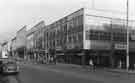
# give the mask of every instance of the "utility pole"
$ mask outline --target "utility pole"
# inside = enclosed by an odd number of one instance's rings
[[[111,32],[111,56],[110,57],[111,61],[110,59],[111,63],[111,67],[113,68],[114,66],[114,62],[113,58],[114,52],[114,45],[113,34],[114,31],[113,30],[112,20],[113,20],[112,18],[110,22],[111,24],[110,23],[111,30],[110,28]]]
[[[128,71],[129,67],[129,29],[128,25],[129,17],[129,0],[127,0],[126,5],[126,14],[127,12],[126,17],[126,22],[127,34],[127,46],[126,55],[127,53],[126,58],[126,67]]]

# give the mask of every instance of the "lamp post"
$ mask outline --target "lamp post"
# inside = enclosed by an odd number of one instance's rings
[[[127,34],[127,43],[126,56],[126,67],[128,71],[129,65],[129,29],[128,25],[129,17],[129,0],[127,0],[126,5],[126,14],[127,12],[126,17],[126,22]]]

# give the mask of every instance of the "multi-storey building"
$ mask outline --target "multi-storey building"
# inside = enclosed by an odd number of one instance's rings
[[[82,64],[86,65],[87,64],[89,63],[89,59],[97,60],[96,61],[99,66],[111,66],[116,67],[120,66],[125,67],[126,63],[126,51],[127,45],[126,41],[127,37],[126,31],[127,29],[126,24],[125,26],[126,21],[119,18],[112,18],[107,16],[105,17],[100,13],[96,13],[96,15],[93,14],[95,13],[91,13],[88,9],[83,8],[65,17],[60,19],[61,20],[56,21],[51,24],[46,26],[46,28],[44,28],[44,47],[47,53],[51,50],[54,51],[55,55],[57,56],[57,60],[63,61],[67,63]],[[130,51],[130,65],[134,66],[133,65],[135,62],[131,59],[135,58],[133,55],[135,51],[135,44],[134,40],[132,40],[129,45]],[[135,27],[131,25],[129,25],[130,31],[134,32],[134,29]],[[131,37],[133,38],[130,32],[130,39]]]
[[[26,37],[27,39],[27,47],[26,45],[27,53],[27,58],[35,60],[34,59],[34,38],[33,40],[34,36],[35,29],[31,28],[33,29],[28,30],[27,33]]]
[[[11,46],[12,56],[15,56],[16,54],[16,37],[14,37],[11,41]]]
[[[33,40],[34,44],[34,52],[36,55],[36,59],[39,61],[43,61],[40,59],[44,59],[44,56],[43,56],[45,52],[44,49],[45,51],[44,46],[44,40],[43,42],[44,39],[43,34],[44,36],[43,31],[44,27],[45,29],[45,25],[44,21],[41,21],[33,27],[37,28],[36,29],[36,30],[33,34],[33,38],[34,42]]]
[[[15,43],[17,55],[24,58],[27,56],[25,56],[26,50],[26,35],[27,33],[26,26],[22,27],[18,32],[17,30],[16,37],[16,43]]]

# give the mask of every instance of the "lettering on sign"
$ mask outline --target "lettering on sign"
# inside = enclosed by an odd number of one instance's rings
[[[125,44],[115,44],[115,49],[126,49],[127,47],[127,45]]]

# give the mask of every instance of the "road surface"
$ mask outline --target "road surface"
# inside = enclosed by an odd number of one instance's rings
[[[95,71],[97,72],[91,72],[79,70],[65,69],[61,67],[62,68],[56,67],[54,66],[56,65],[51,66],[41,65],[25,64],[22,64],[21,66],[21,70],[19,74],[17,75],[0,75],[0,83],[115,83],[113,82],[118,83],[134,83],[135,81],[135,75],[122,74],[118,74],[109,72],[101,72]]]

